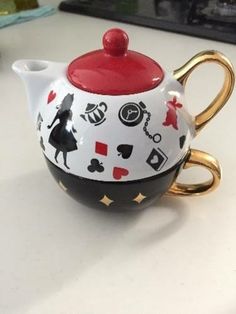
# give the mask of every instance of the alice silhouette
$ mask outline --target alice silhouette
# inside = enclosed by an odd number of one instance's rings
[[[57,157],[61,151],[63,154],[64,164],[67,169],[70,169],[67,164],[67,153],[72,151],[77,150],[77,141],[74,136],[72,132],[77,132],[74,127],[72,121],[72,116],[73,114],[70,108],[71,108],[73,102],[74,96],[73,94],[67,94],[64,98],[61,104],[57,107],[58,111],[54,119],[51,124],[47,126],[49,130],[54,124],[59,119],[59,123],[52,129],[49,139],[49,143],[56,148],[55,156],[54,157],[57,163],[58,163]]]

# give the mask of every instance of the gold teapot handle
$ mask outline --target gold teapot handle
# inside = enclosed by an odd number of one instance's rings
[[[221,169],[218,161],[214,157],[209,154],[202,151],[197,150],[193,149],[190,149],[186,160],[183,168],[186,169],[196,166],[200,166],[206,168],[211,174],[211,178],[207,181],[201,183],[193,184],[186,184],[174,182],[166,194],[167,195],[178,196],[176,195],[183,196],[187,196],[202,195],[212,191],[217,188],[220,182],[221,176]]]
[[[216,51],[204,51],[191,58],[185,65],[174,71],[174,76],[184,87],[188,79],[193,70],[199,65],[206,62],[214,62],[222,66],[225,71],[224,83],[218,94],[205,110],[204,110],[195,117],[195,130],[197,135],[202,128],[218,113],[228,100],[233,90],[235,79],[233,67],[229,60],[222,54]],[[169,195],[180,195],[184,196],[193,195],[201,195],[212,191],[219,185],[221,177],[221,169],[217,160],[209,154],[198,150],[190,149],[186,160],[183,167],[185,169],[195,166],[200,166],[206,168],[211,174],[211,179],[202,183],[194,184],[186,184],[174,182],[166,194]]]
[[[218,113],[225,104],[229,98],[233,90],[235,79],[233,67],[231,63],[222,53],[212,50],[208,51],[204,51],[196,55],[191,59],[184,65],[178,69],[174,71],[174,76],[181,84],[185,86],[188,79],[193,70],[199,65],[206,62],[214,62],[220,65],[224,68],[225,72],[224,82],[222,87],[218,94],[210,104],[208,107],[195,117],[195,126],[196,134]]]

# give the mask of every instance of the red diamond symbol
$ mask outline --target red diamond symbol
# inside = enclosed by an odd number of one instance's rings
[[[95,147],[95,152],[98,154],[102,155],[107,156],[108,148],[107,144],[99,142],[96,142]]]

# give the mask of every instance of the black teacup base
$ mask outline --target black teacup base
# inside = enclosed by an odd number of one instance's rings
[[[159,175],[139,180],[123,182],[107,182],[88,179],[67,173],[55,165],[45,157],[48,166],[51,173],[59,185],[66,193],[79,202],[83,204],[94,208],[112,211],[136,210],[143,209],[149,206],[167,191],[175,180],[183,164],[185,158],[172,168],[165,172]]]

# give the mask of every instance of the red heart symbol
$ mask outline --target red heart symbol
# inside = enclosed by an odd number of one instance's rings
[[[48,96],[47,104],[48,104],[54,100],[56,96],[56,93],[52,90],[51,90]]]
[[[113,170],[113,175],[114,179],[119,180],[123,177],[121,176],[126,176],[130,173],[129,172],[128,170],[124,168],[114,167]]]

